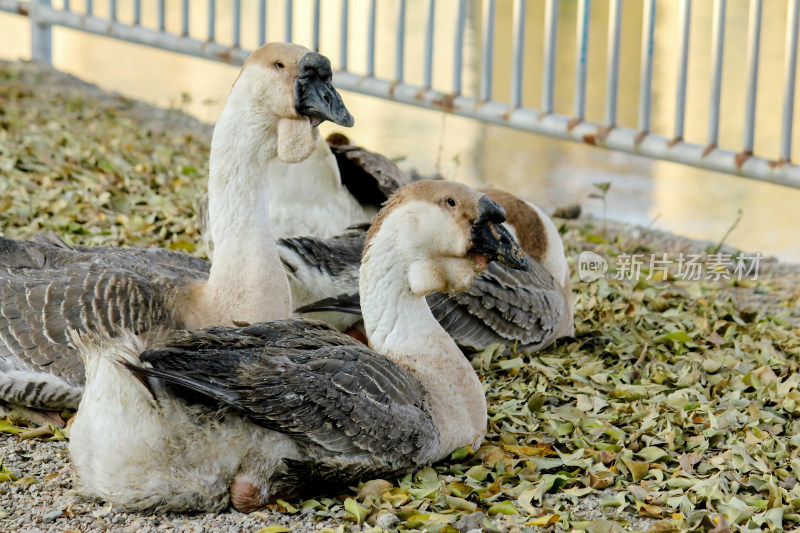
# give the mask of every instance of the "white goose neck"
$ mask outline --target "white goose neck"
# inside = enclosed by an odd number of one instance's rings
[[[364,325],[372,348],[394,362],[409,370],[428,392],[432,418],[440,431],[440,445],[436,458],[442,458],[458,447],[479,444],[485,432],[487,417],[486,403],[482,386],[474,370],[452,339],[434,318],[424,296],[412,293],[409,282],[413,261],[403,256],[402,244],[393,239],[394,233],[383,228],[371,240],[360,269],[359,287]]]
[[[280,162],[277,157],[277,127],[278,119],[258,107],[236,84],[215,128],[211,146],[209,168],[209,209],[210,229],[215,245],[215,257],[207,284],[203,288],[204,305],[215,307],[217,316],[209,316],[204,319],[216,324],[228,324],[234,320],[252,322],[288,317],[293,311],[288,281],[278,254],[269,219],[269,196],[265,181],[273,167]]]

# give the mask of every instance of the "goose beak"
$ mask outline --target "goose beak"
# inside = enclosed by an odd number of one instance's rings
[[[471,230],[471,246],[469,253],[482,256],[491,261],[496,261],[518,270],[528,271],[529,267],[528,257],[506,228],[502,224],[506,218],[505,212],[501,206],[484,195],[478,203],[479,215]]]
[[[349,127],[353,126],[354,119],[345,106],[339,94],[331,84],[332,74],[330,62],[326,57],[314,52],[307,52],[300,60],[298,66],[298,75],[294,82],[295,108],[298,113],[310,117],[313,126],[318,126],[321,122],[328,120],[340,126]]]

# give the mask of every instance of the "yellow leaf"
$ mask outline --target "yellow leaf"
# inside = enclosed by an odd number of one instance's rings
[[[529,446],[505,445],[504,449],[519,456],[539,457],[549,455],[553,455],[554,453],[548,445],[533,447]]]
[[[367,482],[358,488],[357,496],[360,498],[364,498],[368,496],[375,498],[379,498],[393,487],[392,483],[381,479],[375,479]]]
[[[528,526],[546,527],[555,523],[559,520],[560,516],[559,514],[546,514],[537,518],[526,523],[525,525]]]
[[[255,533],[287,533],[293,530],[284,526],[278,525],[271,525],[260,529]]]
[[[634,482],[638,482],[646,476],[649,471],[649,462],[631,460],[623,457],[622,460],[624,464],[630,472]]]
[[[278,499],[274,502],[277,504],[281,507],[287,512],[291,514],[294,514],[300,511],[298,509],[292,505],[285,501],[280,499]]]
[[[355,500],[349,498],[345,500],[344,505],[345,510],[352,514],[358,524],[361,524],[366,518],[369,512],[368,509],[358,504]]]

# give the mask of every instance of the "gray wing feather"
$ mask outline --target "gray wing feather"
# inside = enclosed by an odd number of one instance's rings
[[[491,263],[485,272],[476,278],[471,287],[462,293],[452,294],[434,293],[428,296],[428,302],[435,317],[460,347],[474,350],[483,349],[492,344],[501,343],[510,346],[515,345],[519,351],[535,351],[547,346],[564,333],[565,324],[572,324],[570,305],[563,290],[555,279],[537,262],[531,260],[531,269],[527,272],[512,269],[497,263]]]
[[[68,337],[68,330],[113,334],[122,328],[141,333],[155,327],[175,328],[179,326],[170,313],[166,299],[170,291],[190,281],[207,278],[208,264],[187,255],[166,250],[98,248],[79,246],[71,247],[53,237],[43,237],[38,242],[16,241],[0,238],[0,399],[36,407],[60,408],[75,406],[84,380],[82,364]]]
[[[279,249],[283,263],[289,272],[296,275],[303,269],[314,270],[319,275],[324,275],[353,278],[357,281],[359,266],[366,233],[366,228],[329,239],[308,237],[283,238],[278,240]]]
[[[365,472],[402,470],[431,461],[438,446],[438,433],[428,413],[425,392],[409,372],[321,322],[302,319],[289,319],[239,328],[209,328],[171,337],[159,348],[145,352],[141,358],[153,368],[133,368],[136,373],[157,377],[180,386],[172,391],[190,401],[196,401],[198,393],[248,418],[258,425],[292,436],[319,470],[324,462],[343,458],[348,464],[364,463]]]

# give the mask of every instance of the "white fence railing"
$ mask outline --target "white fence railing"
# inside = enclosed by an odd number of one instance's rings
[[[104,0],[102,16],[92,0],[82,0],[81,10],[65,0],[57,8],[48,0],[0,0],[0,10],[27,16],[31,20],[32,58],[50,63],[52,46],[51,27],[60,26],[232,64],[242,64],[251,49],[267,41],[268,22],[279,18],[282,34],[269,40],[299,41],[333,58],[337,67],[336,84],[342,89],[434,109],[550,136],[800,188],[800,167],[792,162],[795,85],[800,0],[773,0],[786,10],[781,116],[766,117],[779,128],[776,154],[761,155],[753,150],[756,143],[757,100],[762,37],[762,0],[730,0],[734,7],[748,6],[747,25],[729,28],[726,20],[727,0],[713,0],[713,13],[703,28],[710,46],[706,139],[691,143],[684,138],[688,99],[690,37],[693,29],[692,0],[594,0],[541,0],[535,3],[522,0],[382,0],[306,0],[254,0],[243,7],[245,0],[169,0]],[[640,65],[638,75],[638,113],[635,126],[618,124],[618,110],[633,103],[620,101],[621,61],[625,51],[620,41],[624,8],[632,6],[641,16]],[[675,84],[672,98],[674,112],[671,131],[653,131],[655,47],[677,47]],[[565,65],[558,34],[566,16],[575,20],[575,37],[573,103],[571,112],[556,110],[556,70],[563,71]],[[743,106],[722,105],[727,87],[723,82],[724,57],[732,39],[745,44],[746,58],[741,64],[746,86]],[[591,54],[590,31],[606,31],[606,67],[603,86],[589,86],[587,71]],[[742,142],[735,146],[719,146],[721,117],[732,114],[742,115]],[[587,91],[604,91],[603,120],[587,121]],[[667,4],[679,13],[670,32],[656,33],[657,13]],[[541,84],[539,108],[531,106],[527,89],[534,78]],[[391,9],[390,40],[383,39],[388,27],[376,23],[376,13]],[[509,68],[499,72],[497,42],[510,37],[510,46],[501,59]],[[591,11],[599,5],[609,13],[603,28],[592,22]],[[532,72],[529,63],[533,41],[541,55],[541,71]],[[377,51],[394,65],[385,74],[376,74]],[[180,1],[177,22],[168,20],[167,2]],[[444,54],[450,74],[445,77],[434,65]],[[533,19],[528,15],[531,8],[543,9],[543,16]],[[205,27],[197,30],[197,15],[202,13]],[[464,79],[470,75],[474,94],[470,94]],[[253,37],[243,46],[243,28]],[[466,59],[467,40],[475,53]],[[219,37],[224,17],[226,38]],[[297,26],[309,28],[301,38]],[[336,43],[320,37],[337,35]],[[497,87],[508,88],[507,97]]]

